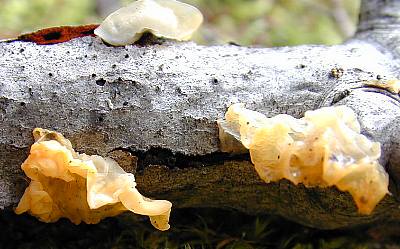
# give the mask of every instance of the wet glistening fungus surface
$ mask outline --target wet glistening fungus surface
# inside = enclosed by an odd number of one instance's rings
[[[110,14],[94,32],[98,36],[108,43],[115,46],[122,46],[132,44],[141,38],[143,33],[149,32],[158,37],[162,37],[181,41],[190,39],[192,35],[202,23],[203,17],[200,11],[196,8],[190,5],[174,0],[138,0]]]
[[[80,154],[74,151],[70,142],[59,133],[41,128],[36,128],[33,133],[36,142],[32,146],[28,157],[21,167],[31,181],[15,210],[17,214],[27,212],[45,222],[54,222],[63,217],[67,218],[76,224],[83,222],[91,224],[97,223],[104,218],[117,215],[123,212],[128,211],[143,215],[148,215],[153,226],[160,230],[166,230],[170,228],[168,223],[172,204],[165,200],[152,200],[141,195],[135,187],[136,185],[134,175],[126,172],[112,159],[95,155]]]
[[[302,183],[306,186],[318,186],[322,187],[335,186],[342,191],[348,191],[352,196],[361,214],[370,214],[381,199],[388,193],[388,175],[378,161],[381,153],[380,143],[371,141],[360,133],[360,125],[354,112],[347,106],[326,107],[306,112],[303,118],[297,119],[289,115],[282,114],[269,118],[258,112],[246,109],[243,104],[235,104],[229,107],[224,120],[219,120],[221,150],[229,152],[242,152],[245,146],[250,152],[251,160],[259,176],[266,182],[277,181],[284,178],[296,184]]]

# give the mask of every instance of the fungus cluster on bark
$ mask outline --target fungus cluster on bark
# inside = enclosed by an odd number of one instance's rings
[[[101,219],[119,214],[128,210],[137,214],[148,215],[154,227],[161,230],[169,229],[168,223],[172,204],[168,201],[162,200],[152,200],[141,195],[136,188],[134,174],[126,173],[113,159],[96,155],[81,154],[74,151],[69,140],[59,133],[43,129],[36,128],[33,132],[36,141],[32,146],[28,157],[22,165],[22,169],[31,181],[20,201],[15,211],[18,214],[27,212],[45,222],[54,222],[61,218],[67,218],[76,225],[83,221],[90,224],[98,223]]]
[[[228,140],[235,139],[240,140],[244,147],[249,149],[251,159],[259,176],[267,183],[285,178],[297,185],[301,183],[307,186],[318,186],[322,187],[335,186],[342,191],[347,191],[352,195],[360,213],[365,214],[370,214],[381,199],[387,194],[389,181],[387,173],[378,161],[381,154],[380,143],[371,141],[361,133],[360,125],[354,112],[346,106],[326,107],[306,112],[303,118],[299,119],[283,114],[268,118],[264,114],[246,109],[243,104],[235,104],[230,107],[225,115],[225,119],[219,121],[222,148],[224,151],[235,152],[237,147],[231,146],[236,143]]]

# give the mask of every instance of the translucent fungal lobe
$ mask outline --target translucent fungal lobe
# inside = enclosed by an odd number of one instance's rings
[[[128,211],[143,215],[148,215],[153,226],[161,230],[167,230],[169,226],[168,222],[172,204],[165,200],[151,200],[141,195],[136,188],[134,174],[126,173],[114,160],[96,155],[80,154],[74,151],[70,142],[59,133],[39,128],[36,128],[33,133],[36,141],[32,146],[28,157],[21,167],[25,173],[31,180],[15,211],[18,214],[27,212],[45,222],[54,222],[63,217],[67,218],[77,225],[82,221],[92,224],[97,223],[103,218],[117,215],[123,212]]]
[[[203,21],[203,17],[200,11],[193,6],[173,0],[138,0],[114,12],[108,16],[94,32],[98,36],[108,43],[115,46],[122,46],[132,44],[141,38],[142,33],[149,32],[158,37],[163,37],[178,40],[189,40],[194,32],[196,31]]]
[[[232,140],[239,140],[243,146],[249,150],[252,161],[259,176],[266,182],[277,181],[283,178],[287,179],[295,184],[302,183],[306,186],[319,186],[324,187],[335,186],[342,191],[348,191],[352,196],[361,214],[370,214],[378,203],[388,192],[388,175],[378,161],[381,152],[379,143],[371,141],[360,133],[360,126],[353,111],[346,106],[328,107],[306,112],[303,118],[299,119],[283,114],[268,118],[264,114],[246,109],[243,104],[233,104],[228,110],[224,120],[219,121],[221,149],[228,152],[234,152],[240,150],[239,146],[234,146]]]

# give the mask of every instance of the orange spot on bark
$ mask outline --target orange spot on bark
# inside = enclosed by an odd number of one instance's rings
[[[93,31],[100,25],[97,24],[89,24],[91,25],[73,26],[69,26],[53,27],[39,30],[32,33],[24,34],[19,36],[17,40],[21,41],[32,42],[42,45],[51,44],[55,44],[65,42],[70,40],[76,38],[87,36],[95,36]]]

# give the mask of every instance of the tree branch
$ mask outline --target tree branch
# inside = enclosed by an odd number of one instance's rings
[[[362,0],[360,10],[360,15],[358,29],[359,32],[362,32],[370,30],[385,30],[391,32],[400,29],[400,2],[396,0]]]
[[[368,41],[381,44],[383,49],[389,50],[396,55],[396,61],[400,56],[400,2],[396,0],[363,0],[360,9],[360,19],[356,36],[358,38]]]
[[[304,224],[322,228],[337,228],[386,220],[400,220],[398,193],[400,175],[399,116],[399,96],[383,89],[365,86],[363,81],[385,77],[399,78],[399,52],[391,49],[391,43],[375,33],[386,26],[374,19],[380,15],[366,13],[376,4],[379,14],[400,6],[397,1],[363,1],[362,18],[357,38],[336,46],[306,46],[271,48],[252,48],[233,46],[199,46],[193,43],[166,42],[160,45],[108,47],[97,38],[89,37],[75,39],[69,42],[46,46],[17,41],[0,43],[0,207],[11,207],[16,204],[26,185],[20,165],[26,157],[33,140],[31,134],[33,128],[39,127],[57,130],[70,139],[78,151],[90,154],[113,155],[125,168],[136,172],[138,187],[145,195],[171,200],[175,207],[210,207],[233,208],[253,213],[275,213]],[[216,119],[223,117],[227,107],[235,102],[245,102],[247,107],[263,112],[270,117],[283,112],[300,118],[306,111],[324,106],[346,104],[355,110],[361,123],[363,133],[382,144],[381,164],[386,165],[391,177],[390,188],[392,195],[386,196],[371,216],[359,215],[349,194],[340,192],[334,188],[307,188],[284,181],[266,184],[259,179],[247,156],[233,156],[219,152]],[[386,30],[396,36],[398,29]],[[135,155],[138,161],[137,169],[133,164]],[[385,2],[389,5],[385,7],[380,2]]]

